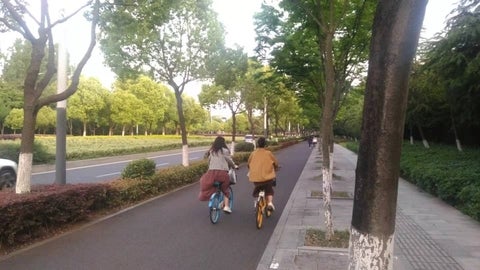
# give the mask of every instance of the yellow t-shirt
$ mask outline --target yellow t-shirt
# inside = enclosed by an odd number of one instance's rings
[[[276,177],[275,170],[278,166],[278,162],[272,152],[263,148],[258,148],[251,153],[248,160],[249,176],[249,182],[263,182],[274,179]]]

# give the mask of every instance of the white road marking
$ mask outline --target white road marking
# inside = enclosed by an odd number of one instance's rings
[[[100,175],[96,176],[96,178],[100,178],[108,176],[118,175],[122,173],[119,172],[115,172],[117,173],[112,173]]]
[[[88,168],[110,165],[124,163],[128,163],[134,160],[125,160],[123,161],[119,161],[115,162],[105,163],[90,165],[77,167],[71,168],[67,168],[66,171],[70,171]],[[171,154],[163,155],[148,157],[148,159],[151,159],[165,157],[179,155],[181,155],[181,153],[174,153],[176,154]],[[34,175],[39,175],[53,173],[55,172],[55,170],[51,170],[49,171],[33,173],[31,174]],[[189,153],[202,152],[205,150],[200,150],[198,151],[193,151]],[[192,158],[191,160],[200,159],[198,158]],[[166,165],[164,164],[159,164],[162,165]]]

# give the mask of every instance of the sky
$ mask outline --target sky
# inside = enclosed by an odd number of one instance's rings
[[[213,7],[217,12],[220,20],[224,25],[227,31],[226,38],[226,45],[232,47],[236,44],[240,45],[249,55],[253,55],[253,50],[255,46],[255,34],[253,20],[254,13],[260,11],[262,0],[213,0]],[[448,14],[456,5],[459,0],[430,0],[427,6],[421,37],[426,38],[432,37],[436,33],[442,30],[445,25],[445,20]],[[75,19],[68,22],[65,32],[65,43],[73,62],[78,62],[88,46],[89,41],[88,37],[89,25],[84,21],[82,16],[77,15]],[[99,78],[108,89],[115,79],[114,75],[103,63],[103,58],[98,43],[92,56],[85,67],[83,73],[84,76]],[[68,10],[71,10],[79,6],[78,2],[85,2],[74,0],[49,0],[52,16],[55,20],[55,12],[58,16],[62,7]],[[196,99],[201,87],[201,83],[194,82],[186,87],[185,93]],[[3,53],[10,44],[4,41],[10,39],[1,33],[0,48]],[[32,4],[40,2],[37,0],[29,0]]]

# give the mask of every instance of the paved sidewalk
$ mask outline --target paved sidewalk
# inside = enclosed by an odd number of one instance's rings
[[[421,270],[453,269],[476,270],[480,269],[480,223],[461,213],[457,210],[438,199],[422,191],[415,186],[400,178],[399,186],[394,254],[394,270]],[[323,202],[321,198],[312,196],[312,191],[322,191],[320,164],[322,155],[314,148],[286,206],[256,270],[278,269],[283,270],[303,269],[308,270],[335,270],[348,268],[348,249],[327,249],[304,246],[304,239],[307,228],[324,229]],[[343,191],[353,194],[357,155],[338,145],[334,147],[334,176],[333,191]],[[353,195],[348,199],[334,198],[332,202],[333,222],[336,230],[346,230],[350,228],[353,203]]]

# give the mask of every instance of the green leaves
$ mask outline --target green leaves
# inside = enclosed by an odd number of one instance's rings
[[[480,74],[480,48],[478,44],[480,37],[480,10],[478,9],[480,2],[476,1],[464,1],[451,16],[443,33],[425,45],[426,49],[414,71],[411,77],[409,103],[407,119],[410,123],[418,123],[425,127],[430,127],[434,132],[440,141],[451,134],[452,129],[456,129],[462,139],[477,137],[474,133],[480,124],[480,87],[478,83],[478,74]],[[476,142],[470,139],[466,143]]]

